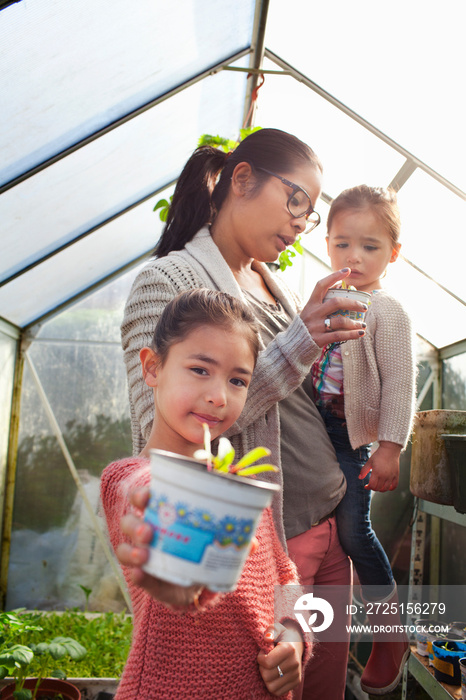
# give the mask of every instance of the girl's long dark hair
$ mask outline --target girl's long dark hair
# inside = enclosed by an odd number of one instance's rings
[[[154,252],[160,258],[175,250],[181,250],[203,226],[211,223],[220,209],[228,193],[234,169],[239,162],[247,162],[254,168],[259,187],[270,176],[262,172],[260,167],[278,173],[291,173],[298,165],[309,164],[322,172],[321,162],[310,147],[293,135],[277,129],[260,129],[243,140],[234,151],[228,154],[219,149],[208,146],[203,146],[196,149],[184,167],[176,186],[166,223],[159,241]]]

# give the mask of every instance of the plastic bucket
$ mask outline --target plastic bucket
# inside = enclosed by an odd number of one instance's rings
[[[464,640],[464,636],[451,632],[439,634],[437,633],[430,633],[430,631],[427,635],[427,648],[429,659],[429,666],[434,666],[434,658],[433,643],[434,641],[445,642],[458,642],[462,643]]]
[[[273,495],[281,487],[263,481],[210,471],[194,460],[171,453],[158,450],[151,450],[151,498],[145,513],[145,520],[153,527],[154,534],[150,549],[150,558],[144,567],[145,571],[159,578],[184,586],[199,584],[207,586],[212,591],[226,592],[234,590],[250,549],[251,542],[264,509],[270,505]]]
[[[466,655],[466,643],[442,640],[435,640],[433,643],[433,652],[434,656],[433,660],[434,672],[435,677],[438,681],[452,685],[460,685],[461,681],[461,677],[459,661]],[[444,648],[447,644],[448,649]]]
[[[339,298],[348,299],[359,301],[368,305],[370,304],[371,294],[367,292],[340,288],[330,288],[327,292],[324,298],[324,302],[337,297]],[[329,316],[341,315],[348,316],[353,320],[363,321],[365,316],[365,311],[357,311],[341,309],[334,312]]]
[[[439,409],[418,412],[415,416],[412,446],[410,480],[410,490],[414,495],[431,502],[449,505],[453,505],[453,497],[450,473],[445,442],[441,437],[442,434],[461,434],[466,433],[466,411]]]
[[[459,662],[461,678],[461,694],[462,700],[466,700],[466,657],[462,657],[464,658],[460,658]]]
[[[464,638],[466,639],[466,621],[453,621],[449,623],[449,631],[456,634],[460,635]]]
[[[429,655],[428,643],[432,644],[432,641],[439,638],[439,625],[442,624],[435,620],[425,619],[415,619],[416,635],[416,651],[421,656],[428,657]]]
[[[453,505],[456,510],[461,513],[466,513],[466,434],[442,434],[441,437],[444,441],[446,449],[452,487],[452,495]]]

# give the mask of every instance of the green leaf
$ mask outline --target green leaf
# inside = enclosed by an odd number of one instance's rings
[[[82,659],[87,653],[86,648],[81,645],[78,641],[69,637],[57,637],[52,640],[52,644],[62,647],[65,651],[65,654],[69,654],[73,660],[78,661]],[[54,658],[62,658],[55,656],[50,652]]]
[[[302,255],[304,253],[304,249],[302,245],[301,244],[301,237],[299,237],[295,242],[293,245],[293,247],[298,253]]]
[[[218,135],[202,134],[198,142],[198,147],[203,146],[210,146],[219,148],[225,152],[228,152],[232,150],[238,145],[237,142],[225,138]]]
[[[246,137],[255,132],[262,129],[262,127],[258,126],[254,127],[241,128],[240,132],[240,139],[241,141],[245,139]]]
[[[235,466],[231,471],[236,472],[240,469],[248,466],[252,464],[258,460],[271,454],[270,449],[260,446],[253,449],[241,458]]]
[[[155,205],[153,209],[154,212],[160,209],[159,213],[159,217],[161,221],[165,223],[167,219],[171,203],[173,199],[173,195],[170,195],[169,201],[165,199],[159,200]]]
[[[216,468],[228,471],[228,469],[233,462],[235,455],[235,451],[230,442],[227,438],[222,437],[219,441],[218,451],[217,454],[217,458],[219,466],[215,465]]]
[[[64,658],[67,653],[65,646],[59,643],[55,642],[51,642],[48,646],[48,652],[54,660],[58,660]]]
[[[281,270],[284,271],[288,266],[292,266],[292,262],[290,261],[290,257],[291,251],[287,250],[286,250],[279,254],[279,265]]]
[[[169,206],[169,202],[165,199],[160,199],[156,204],[153,209],[154,212],[158,210],[160,208],[168,207]]]
[[[254,466],[251,467],[243,468],[236,472],[240,476],[249,476],[257,474],[264,472],[268,472],[272,471],[274,472],[278,472],[278,468],[276,466],[269,464],[263,464]]]
[[[0,665],[5,666],[10,669],[14,669],[15,667],[21,667],[29,665],[32,661],[34,657],[34,652],[29,647],[22,645],[14,645],[3,651],[0,655]]]
[[[49,673],[50,677],[59,679],[64,680],[68,677],[67,676],[61,669],[55,669]]]
[[[16,691],[13,692],[13,696],[14,700],[31,700],[33,696],[32,695],[32,691],[28,689],[24,689]]]

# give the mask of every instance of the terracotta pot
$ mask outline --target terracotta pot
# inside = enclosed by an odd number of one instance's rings
[[[61,694],[64,700],[81,700],[81,692],[75,686],[68,682],[58,679],[50,678],[46,678],[41,681],[37,695],[37,700],[53,700],[56,694]],[[14,682],[3,688],[0,694],[1,700],[12,700],[15,687]],[[32,690],[36,687],[37,679],[31,678],[25,680],[24,688]]]

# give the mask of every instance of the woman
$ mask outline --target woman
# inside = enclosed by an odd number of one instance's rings
[[[165,228],[156,250],[157,257],[138,274],[129,297],[122,326],[122,341],[128,378],[135,455],[141,451],[150,433],[153,416],[153,401],[140,373],[139,350],[150,343],[156,320],[169,300],[180,292],[197,287],[208,287],[226,292],[249,302],[260,324],[263,349],[260,353],[244,410],[228,434],[239,455],[260,444],[272,449],[271,461],[283,468],[275,477],[284,488],[273,504],[275,526],[298,568],[303,584],[350,584],[350,563],[339,544],[333,512],[343,496],[347,485],[314,402],[309,372],[322,346],[329,343],[357,339],[364,335],[364,324],[339,315],[327,319],[342,304],[337,299],[322,303],[326,290],[350,272],[339,270],[318,283],[303,309],[296,295],[264,263],[272,262],[303,233],[317,226],[321,217],[313,210],[321,191],[322,165],[313,151],[296,137],[276,129],[262,129],[248,136],[230,155],[208,147],[197,149],[186,164],[178,182]],[[319,643],[307,670],[303,698],[344,700],[348,643]],[[364,304],[344,302],[347,308],[364,311]]]

